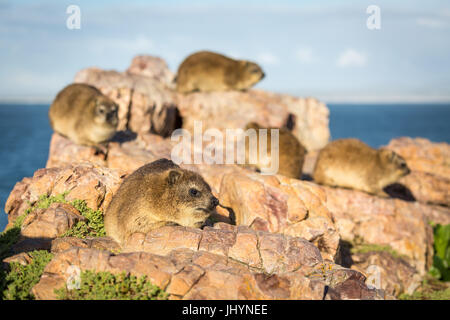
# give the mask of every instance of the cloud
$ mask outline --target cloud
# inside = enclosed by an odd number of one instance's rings
[[[366,65],[367,59],[366,55],[357,51],[353,49],[348,49],[343,52],[342,52],[337,61],[337,66],[340,67],[362,67]]]
[[[275,65],[279,64],[280,61],[279,61],[278,57],[269,52],[262,52],[264,53],[260,53],[257,57],[257,61],[263,64],[270,65]]]
[[[317,59],[313,54],[313,53],[312,49],[308,47],[303,47],[305,48],[300,48],[296,51],[295,55],[298,61],[299,61],[303,64],[309,64],[313,63],[317,61]]]
[[[433,18],[427,18],[421,17],[416,20],[416,22],[418,25],[430,28],[438,28],[445,27],[447,24],[447,22],[441,19]]]

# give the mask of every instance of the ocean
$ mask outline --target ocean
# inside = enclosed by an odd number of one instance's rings
[[[330,128],[332,139],[355,137],[374,147],[385,145],[393,138],[402,136],[419,137],[427,138],[434,142],[445,142],[450,143],[450,104],[328,104],[330,111]],[[52,131],[49,125],[47,114],[49,105],[38,105],[0,104],[0,152],[1,156],[0,177],[0,204],[3,209],[8,196],[16,183],[26,177],[32,176],[37,169],[45,167]],[[7,222],[7,216],[1,208],[0,219],[0,231],[4,228]]]

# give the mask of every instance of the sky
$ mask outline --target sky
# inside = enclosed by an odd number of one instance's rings
[[[267,75],[255,88],[301,96],[313,96],[325,102],[450,102],[450,0],[393,0],[375,1],[356,0],[260,1],[230,0],[221,2],[212,0],[196,1],[91,1],[62,0],[48,1],[0,0],[0,102],[51,102],[58,91],[71,82],[77,71],[94,66],[104,69],[125,70],[135,55],[146,54],[158,56],[166,60],[171,70],[175,72],[178,66],[187,55],[199,50],[212,50],[235,58],[255,61],[261,65]],[[70,4],[80,7],[80,29],[69,29],[66,24],[69,14],[65,12]],[[365,11],[371,4],[380,8],[380,29],[369,30],[366,23],[371,14]]]

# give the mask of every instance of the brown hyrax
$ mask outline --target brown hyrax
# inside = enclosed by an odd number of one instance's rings
[[[207,51],[201,51],[188,56],[179,66],[176,78],[176,87],[178,92],[185,93],[196,91],[205,92],[215,91],[244,90],[250,88],[258,82],[264,77],[264,73],[261,68],[255,63],[243,60],[234,60],[223,55]]]
[[[49,109],[49,117],[51,126],[54,131],[68,138],[77,144],[89,146],[99,146],[109,141],[115,134],[118,122],[118,107],[111,99],[104,95],[95,87],[85,84],[71,84],[60,91],[57,95]]]
[[[315,167],[313,175],[315,181],[320,184],[354,189],[381,196],[387,196],[383,189],[387,186],[396,182],[400,178],[410,173],[410,171],[404,159],[393,151],[386,149],[374,149],[357,139],[340,139],[330,143],[320,151]]]
[[[218,199],[213,196],[210,187],[199,174],[181,168],[170,160],[160,159],[141,167],[125,178],[112,200],[105,213],[105,226],[107,235],[122,244],[133,232],[140,232],[144,233],[166,225],[179,225],[198,228],[203,225],[219,203]]]
[[[254,129],[256,133],[256,139],[257,159],[256,163],[252,163],[251,154],[249,149],[250,143],[245,143],[245,167],[253,168],[261,172],[263,168],[272,168],[275,155],[272,150],[272,129],[278,129],[279,134],[278,143],[278,170],[277,174],[283,175],[290,178],[300,179],[301,177],[304,160],[306,153],[306,149],[290,131],[285,128],[265,128],[254,122],[252,122],[247,124],[244,130],[246,130],[248,136],[249,129]],[[262,157],[260,153],[260,137],[261,133],[260,129],[266,129],[267,137],[267,157]]]

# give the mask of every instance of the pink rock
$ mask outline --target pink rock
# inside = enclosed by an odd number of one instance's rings
[[[33,287],[32,292],[39,299],[56,299],[54,290],[64,287],[69,275],[69,267],[78,266],[81,270],[106,271],[116,274],[126,272],[136,276],[146,275],[150,281],[170,294],[169,298],[174,299],[319,299],[327,297],[326,286],[339,288],[340,284],[345,283],[347,291],[363,292],[357,298],[374,299],[382,298],[380,292],[368,288],[364,283],[365,278],[361,273],[332,264],[325,272],[319,250],[304,239],[253,231],[247,228],[237,227],[224,227],[219,224],[215,229],[200,230],[181,227],[165,227],[151,232],[145,235],[137,233],[131,236],[123,252],[114,255],[107,251],[90,248],[71,247],[63,251],[59,251],[47,266],[38,284]],[[251,233],[258,238],[257,242],[253,242],[253,250],[260,251],[262,264],[253,267],[245,263],[248,259],[240,260],[246,250],[239,252],[243,245],[235,246],[241,234],[247,235]],[[208,241],[222,235],[225,240],[213,243]],[[180,235],[188,238],[186,242],[180,240]],[[354,279],[349,285],[348,279]],[[257,244],[262,243],[262,249]],[[341,298],[336,293],[335,298]]]

